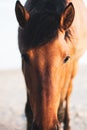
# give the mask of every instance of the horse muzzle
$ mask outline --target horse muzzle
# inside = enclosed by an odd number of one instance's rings
[[[45,129],[42,128],[44,127],[39,126],[34,122],[32,125],[31,130],[55,130],[59,130],[59,125],[58,124],[51,128],[45,128],[44,126]]]

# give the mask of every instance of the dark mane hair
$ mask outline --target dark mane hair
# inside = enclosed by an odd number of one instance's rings
[[[65,8],[66,4],[66,0],[37,0],[39,1],[35,0],[28,0],[25,5],[25,7],[29,13],[30,15],[30,20],[29,20],[24,28],[19,27],[19,47],[21,52],[23,53],[29,49],[35,47],[40,46],[44,44],[48,43],[52,40],[56,38],[58,35],[58,29],[60,29],[59,25],[60,20],[60,16]]]

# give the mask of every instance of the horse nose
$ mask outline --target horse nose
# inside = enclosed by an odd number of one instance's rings
[[[42,128],[38,128],[40,127],[34,122],[32,125],[31,130],[42,130]],[[50,129],[49,127],[49,130],[59,130],[59,126],[57,125],[54,126],[54,127]]]
[[[32,130],[39,130],[39,128],[35,122],[33,122],[31,129]]]

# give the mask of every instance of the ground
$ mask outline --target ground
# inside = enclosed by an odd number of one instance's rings
[[[9,71],[0,71],[0,130],[26,130],[26,120],[24,112],[24,108],[26,101],[26,90],[23,76],[21,70],[11,70]],[[72,129],[70,130],[87,130],[87,83],[87,65],[81,65],[79,68],[78,73],[73,83],[73,92],[71,97],[70,106],[71,127]]]

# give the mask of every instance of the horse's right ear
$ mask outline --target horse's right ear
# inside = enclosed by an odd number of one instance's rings
[[[16,17],[20,26],[23,27],[25,26],[27,21],[29,20],[30,16],[26,9],[25,9],[19,1],[17,1],[15,7],[15,9]]]

